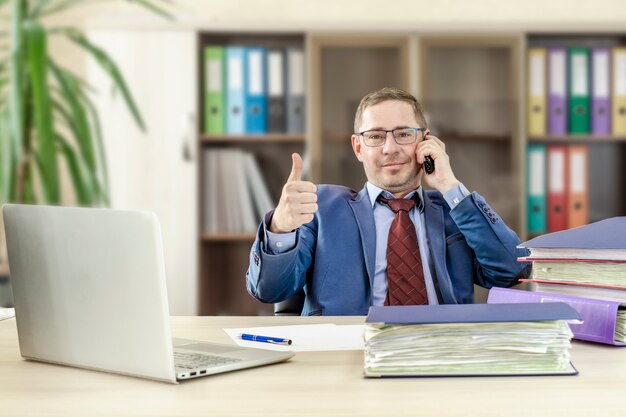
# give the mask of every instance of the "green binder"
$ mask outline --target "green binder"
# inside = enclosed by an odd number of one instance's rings
[[[569,133],[574,134],[590,134],[590,54],[588,48],[570,48],[568,52],[569,70]]]
[[[204,49],[204,118],[204,132],[207,134],[224,134],[226,130],[225,103],[225,83],[226,79],[225,54],[225,48],[222,46],[206,46]]]
[[[547,228],[547,218],[546,214],[547,200],[546,190],[547,186],[547,177],[546,146],[543,144],[530,144],[527,148],[527,185],[526,189],[527,197],[527,229],[529,233],[538,234],[542,234],[546,232]]]

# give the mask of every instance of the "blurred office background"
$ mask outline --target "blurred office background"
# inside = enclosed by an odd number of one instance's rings
[[[146,125],[143,132],[102,67],[75,43],[61,36],[49,36],[49,49],[55,61],[91,86],[90,93],[102,126],[112,207],[154,210],[162,223],[171,314],[180,315],[211,314],[271,314],[272,307],[257,302],[246,294],[244,278],[250,249],[261,214],[275,205],[290,168],[292,151],[305,156],[307,178],[318,183],[337,183],[360,189],[366,178],[350,147],[354,111],[362,95],[384,86],[397,86],[412,92],[423,103],[432,132],[446,142],[456,176],[470,189],[484,195],[502,218],[525,240],[532,236],[626,213],[623,178],[626,141],[626,9],[620,0],[586,2],[529,0],[523,3],[508,0],[388,1],[351,0],[341,1],[202,1],[178,0],[172,3],[154,1],[174,16],[172,21],[123,1],[85,2],[42,20],[48,28],[72,25],[85,32],[89,41],[105,50],[121,70]],[[61,163],[62,204],[78,204],[67,165]],[[0,282],[0,304],[11,305],[7,278]],[[9,276],[4,248],[0,250],[0,275]],[[2,15],[12,15],[6,4]]]

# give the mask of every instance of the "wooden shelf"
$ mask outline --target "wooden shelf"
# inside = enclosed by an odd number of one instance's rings
[[[598,135],[567,135],[551,136],[545,135],[547,136],[532,136],[528,137],[528,142],[556,142],[579,143],[591,143],[596,142],[600,143],[621,142],[626,142],[626,136]]]
[[[247,242],[245,241],[253,242],[256,236],[256,233],[246,232],[220,232],[218,233],[208,233],[202,234],[200,238],[202,242]]]
[[[270,134],[248,135],[212,135],[200,134],[199,136],[202,143],[212,143],[235,144],[249,143],[268,142],[293,142],[297,143],[300,142],[305,143],[305,134],[270,133]]]

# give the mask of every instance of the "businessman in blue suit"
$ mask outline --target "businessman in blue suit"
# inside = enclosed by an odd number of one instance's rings
[[[389,301],[387,267],[387,244],[395,214],[384,199],[412,199],[415,205],[408,213],[415,228],[421,265],[420,276],[426,304],[458,304],[474,302],[474,283],[486,288],[494,286],[509,286],[528,274],[530,265],[516,261],[527,252],[516,247],[520,242],[516,234],[508,228],[482,197],[475,192],[470,193],[454,175],[443,141],[429,133],[421,106],[415,98],[404,90],[384,88],[367,95],[361,100],[355,116],[355,132],[350,139],[356,158],[363,164],[367,180],[364,188],[358,192],[339,185],[317,185],[301,179],[302,160],[298,154],[292,154],[292,169],[277,207],[265,216],[250,253],[250,264],[246,275],[248,292],[262,302],[275,303],[285,300],[302,290],[306,293],[302,315],[365,315],[371,305],[386,305]],[[434,161],[435,170],[428,175],[423,168],[427,155]],[[423,190],[422,181],[434,190]]]

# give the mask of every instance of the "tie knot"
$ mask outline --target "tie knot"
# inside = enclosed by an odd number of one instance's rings
[[[414,207],[416,203],[414,199],[388,199],[381,196],[379,198],[382,203],[387,205],[395,212],[393,213],[398,213],[398,211],[403,211],[408,212]]]

